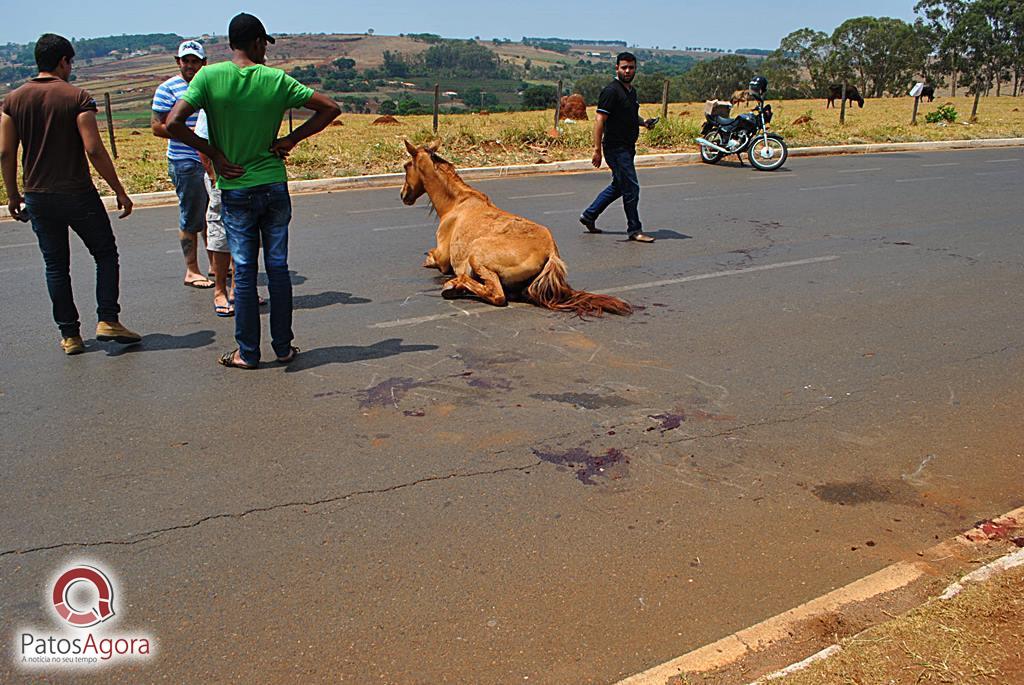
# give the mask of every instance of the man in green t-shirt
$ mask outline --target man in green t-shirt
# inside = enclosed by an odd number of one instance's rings
[[[168,114],[166,128],[174,137],[211,158],[216,169],[222,201],[222,215],[234,264],[235,317],[237,349],[224,354],[218,361],[225,366],[252,369],[257,367],[260,359],[260,326],[256,281],[258,253],[261,237],[270,296],[270,324],[272,343],[279,364],[293,361],[299,349],[292,345],[292,292],[287,260],[288,228],[292,213],[284,160],[297,143],[327,127],[341,112],[336,103],[293,79],[282,71],[265,66],[267,45],[275,42],[257,17],[242,12],[231,20],[228,31],[232,60],[203,67],[190,82],[188,90]],[[315,115],[286,137],[278,137],[284,111],[299,107],[310,109]],[[187,117],[202,108],[208,116],[209,141],[200,139],[186,124]]]

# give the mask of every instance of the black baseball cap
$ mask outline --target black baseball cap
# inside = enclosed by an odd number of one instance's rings
[[[258,18],[248,13],[239,13],[230,21],[228,29],[229,41],[231,45],[244,45],[254,40],[261,38],[272,44],[276,42],[272,36],[268,35],[264,26]]]

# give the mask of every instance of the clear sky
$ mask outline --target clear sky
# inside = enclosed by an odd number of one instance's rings
[[[492,2],[477,0],[372,0],[368,2],[317,2],[313,0],[253,0],[244,4],[202,1],[150,2],[144,0],[56,1],[0,0],[0,43],[34,41],[42,32],[54,32],[68,37],[85,38],[120,34],[170,32],[190,37],[208,33],[225,34],[229,19],[240,10],[260,16],[271,33],[360,33],[371,27],[379,34],[430,32],[449,37],[506,37],[516,40],[529,36],[623,40],[644,47],[698,46],[702,47],[774,49],[788,32],[806,26],[829,32],[847,18],[868,15],[912,19],[914,0],[861,0],[854,2],[795,0],[650,0],[627,3],[622,0],[520,0]]]

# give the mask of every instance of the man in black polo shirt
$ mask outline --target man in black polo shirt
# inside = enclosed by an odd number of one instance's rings
[[[602,233],[595,225],[597,217],[615,200],[622,196],[627,222],[627,233],[630,240],[648,243],[654,242],[654,238],[643,233],[638,213],[639,192],[640,188],[634,164],[636,141],[639,135],[639,125],[652,128],[657,120],[640,118],[638,97],[632,83],[636,73],[636,57],[628,52],[623,52],[616,57],[616,79],[604,88],[599,98],[594,136],[593,166],[600,167],[603,156],[612,172],[612,182],[581,215],[580,222],[592,233]]]

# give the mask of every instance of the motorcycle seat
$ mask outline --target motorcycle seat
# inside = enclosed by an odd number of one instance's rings
[[[732,118],[717,116],[715,119],[715,123],[720,126],[728,126],[734,124],[737,118]]]

